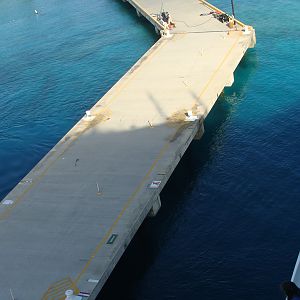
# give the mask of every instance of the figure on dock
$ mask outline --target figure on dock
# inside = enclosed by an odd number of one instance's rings
[[[159,20],[162,25],[166,28],[171,29],[175,27],[176,27],[175,24],[172,19],[171,14],[170,16],[169,12],[165,12],[163,11],[159,17]]]

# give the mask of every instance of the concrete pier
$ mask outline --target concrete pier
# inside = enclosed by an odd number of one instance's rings
[[[233,83],[234,71],[248,48],[255,45],[255,31],[239,22],[231,29],[209,13],[218,10],[204,1],[190,0],[164,0],[164,10],[171,14],[176,27],[169,30],[160,23],[158,17],[161,11],[161,0],[127,0],[141,16],[145,16],[162,36],[158,41],[119,81],[61,140],[0,203],[0,299],[34,300],[39,299],[66,299],[65,290],[73,290],[78,299],[95,299],[111,272],[144,219],[157,214],[161,204],[159,195],[193,138],[199,139],[203,133],[203,121],[225,87]]]

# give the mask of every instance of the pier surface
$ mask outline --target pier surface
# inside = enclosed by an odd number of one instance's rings
[[[200,137],[203,132],[202,122],[209,112],[223,89],[233,83],[233,73],[247,49],[255,45],[255,33],[251,27],[245,35],[243,23],[237,23],[236,28],[230,29],[211,15],[199,16],[215,9],[203,1],[191,0],[164,0],[164,10],[171,14],[176,25],[170,32],[171,36],[161,38],[90,111],[90,115],[83,117],[8,195],[0,202],[0,299],[16,299],[25,300],[48,299],[64,299],[65,290],[72,289],[83,298],[95,299],[100,290],[140,225],[148,214],[155,214],[160,205],[159,194],[194,137]],[[161,9],[161,0],[127,0],[130,4],[149,20],[159,32],[163,29],[156,19]],[[187,113],[193,116],[187,121]]]

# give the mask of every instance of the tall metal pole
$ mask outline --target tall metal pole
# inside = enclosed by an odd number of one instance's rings
[[[235,18],[234,4],[234,0],[231,0],[232,12],[233,17]]]
[[[232,11],[233,21],[234,25],[236,25],[235,15],[234,6],[234,0],[231,0]]]

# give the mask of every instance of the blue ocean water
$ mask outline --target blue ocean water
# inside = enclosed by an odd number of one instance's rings
[[[256,27],[258,42],[256,48],[249,50],[235,73],[235,84],[221,96],[205,123],[206,132],[202,140],[193,142],[161,195],[163,205],[157,217],[144,223],[104,288],[99,300],[128,299],[244,299],[283,299],[279,287],[280,282],[290,278],[300,246],[300,196],[300,156],[299,152],[300,100],[299,84],[300,72],[300,24],[298,20],[299,0],[262,0],[258,2],[236,1],[236,13],[240,19]],[[137,17],[129,5],[118,0],[82,0],[48,1],[0,0],[0,200],[4,197],[18,182],[78,120],[86,109],[90,108],[157,39],[150,25]],[[215,0],[214,4],[230,12],[230,0]],[[35,9],[39,11],[38,15],[33,14]]]

